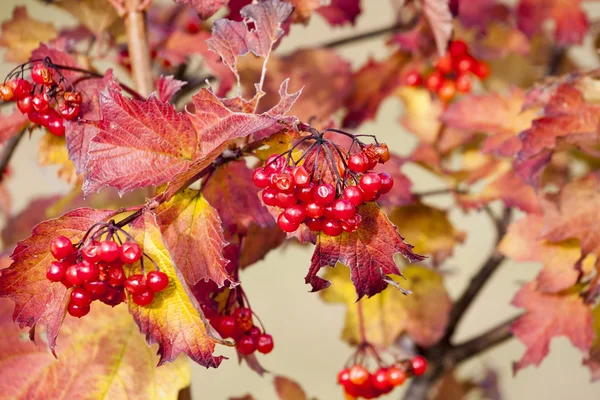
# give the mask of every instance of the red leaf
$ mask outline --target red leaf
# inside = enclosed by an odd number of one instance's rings
[[[517,16],[517,22],[520,29],[530,37],[542,30],[546,21],[550,19],[554,21],[555,25],[554,37],[558,45],[564,45],[581,44],[588,30],[589,24],[588,19],[585,13],[582,9],[580,0],[521,0],[516,10]]]
[[[305,279],[306,283],[310,283],[314,292],[328,287],[331,283],[316,275],[321,268],[328,266],[333,267],[339,262],[350,268],[352,281],[355,287],[359,299],[366,295],[370,297],[382,291],[392,280],[384,275],[402,275],[394,260],[394,254],[400,253],[411,262],[420,261],[425,258],[412,252],[412,246],[405,243],[385,214],[373,203],[367,203],[361,207],[359,212],[362,217],[362,222],[358,230],[353,233],[344,233],[337,237],[332,237],[322,234],[318,235],[316,247],[312,257],[310,269]]]
[[[167,76],[161,76],[158,81],[157,86],[157,96],[160,101],[164,102],[168,102],[174,94],[178,92],[181,88],[187,84],[187,82],[175,79],[173,75]]]
[[[46,335],[49,347],[54,352],[57,336],[65,314],[67,302],[67,290],[62,284],[50,282],[46,277],[46,270],[53,258],[50,252],[50,244],[55,237],[63,235],[75,242],[81,239],[89,227],[96,222],[104,221],[114,215],[114,211],[106,210],[95,210],[87,208],[80,208],[65,214],[59,218],[43,222],[34,228],[31,236],[18,244],[11,257],[13,261],[10,267],[1,271],[0,288],[0,297],[8,297],[16,303],[14,315],[14,320],[22,327],[30,327],[32,332],[37,323],[43,320],[46,324]]]
[[[5,115],[0,111],[0,144],[4,144],[7,140],[14,136],[22,130],[29,124],[29,120],[26,114],[23,114],[15,107],[9,115]]]
[[[497,0],[479,0],[477,1],[460,1],[459,6],[459,17],[461,24],[468,28],[476,27],[482,31],[486,30],[490,23],[501,21],[505,21],[511,18],[511,9],[507,6],[498,2]]]
[[[402,166],[406,160],[392,153],[390,160],[385,163],[385,165],[379,164],[374,168],[374,172],[386,172],[390,174],[394,180],[394,184],[390,192],[386,193],[386,195],[377,200],[377,204],[387,209],[399,206],[405,206],[414,203],[415,199],[411,193],[412,183],[406,175],[401,170]]]
[[[339,26],[348,23],[354,25],[358,16],[361,14],[360,0],[332,0],[328,6],[321,7],[316,10],[321,16],[327,20],[330,25],[335,26]]]
[[[572,344],[586,354],[591,347],[594,336],[592,325],[592,315],[590,305],[585,304],[582,298],[577,294],[544,294],[538,291],[535,282],[530,282],[519,290],[512,302],[514,306],[527,309],[527,313],[513,323],[511,329],[513,333],[527,348],[525,353],[521,359],[512,366],[515,372],[529,365],[539,365],[549,352],[549,345],[552,338],[560,336],[566,336]]]
[[[176,3],[180,3],[185,4],[195,9],[202,20],[205,20],[209,18],[214,14],[222,7],[223,7],[229,3],[229,0],[175,0]]]
[[[439,55],[442,56],[446,53],[446,49],[452,32],[452,14],[449,7],[449,0],[422,0],[423,4],[423,11],[433,33]]]

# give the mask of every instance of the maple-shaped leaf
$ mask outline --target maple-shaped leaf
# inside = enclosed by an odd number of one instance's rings
[[[349,23],[353,25],[355,24],[357,17],[361,14],[360,0],[331,0],[329,5],[320,7],[315,11],[326,19],[329,24],[333,26],[340,26]]]
[[[46,270],[54,259],[50,252],[50,245],[53,239],[58,236],[66,236],[73,242],[79,241],[94,223],[106,220],[115,214],[109,210],[95,210],[87,208],[80,208],[65,214],[59,218],[43,222],[35,227],[30,237],[18,243],[11,256],[13,261],[9,268],[3,270],[0,279],[0,297],[7,297],[15,302],[14,321],[22,327],[30,327],[32,334],[37,322],[45,321],[47,342],[50,348],[54,353],[58,333],[65,314],[68,300],[67,291],[64,285],[51,283],[46,277]]]
[[[482,147],[483,151],[506,156],[514,156],[521,148],[521,141],[517,135],[530,127],[538,112],[538,108],[523,109],[525,98],[525,92],[518,88],[513,88],[507,94],[494,93],[483,95],[470,95],[450,104],[441,117],[442,121],[449,127],[472,132],[480,132],[488,135]]]
[[[253,264],[263,259],[270,251],[275,249],[284,243],[287,235],[276,224],[271,227],[261,227],[256,224],[251,224],[245,235],[243,235],[241,240],[242,244],[239,257],[239,267],[244,268]]]
[[[358,230],[353,233],[344,232],[339,237],[331,237],[321,233],[317,237],[317,243],[311,261],[311,266],[304,281],[312,286],[312,290],[316,291],[329,287],[331,283],[317,275],[321,268],[328,266],[335,267],[338,262],[350,268],[352,281],[359,299],[365,296],[370,297],[384,290],[392,280],[385,275],[402,275],[394,260],[394,255],[400,253],[411,262],[423,260],[425,258],[412,252],[412,246],[404,242],[395,227],[377,205],[372,203],[367,203],[359,208],[359,213],[363,220]]]
[[[434,36],[437,49],[439,55],[442,56],[446,53],[446,49],[452,32],[452,22],[453,18],[450,10],[449,3],[450,0],[421,0],[423,4],[423,12]]]
[[[593,322],[593,327],[595,338],[592,344],[588,357],[584,360],[584,364],[588,366],[592,374],[592,381],[596,381],[600,380],[600,305],[598,305],[592,310]]]
[[[353,75],[354,86],[352,91],[346,101],[347,112],[343,120],[343,126],[350,128],[354,128],[358,126],[363,122],[374,118],[381,102],[390,95],[402,82],[400,72],[409,60],[409,56],[405,53],[397,52],[384,61],[379,62],[371,59]]]
[[[406,279],[398,283],[411,292],[408,296],[390,286],[377,296],[356,302],[356,295],[347,270],[342,268],[336,268],[328,271],[324,276],[332,282],[332,286],[320,293],[322,299],[326,302],[346,304],[347,308],[344,328],[342,334],[342,339],[352,345],[359,345],[362,341],[358,307],[362,307],[365,334],[370,343],[383,347],[387,347],[395,343],[399,335],[406,332],[418,344],[422,346],[429,346],[437,342],[444,333],[451,307],[451,301],[444,287],[442,277],[439,273],[425,267],[416,265],[404,268],[402,272]]]
[[[389,214],[389,218],[397,227],[399,232],[402,232],[404,239],[414,247],[413,249],[416,253],[430,256],[434,265],[438,265],[453,254],[454,247],[458,244],[463,242],[466,235],[464,232],[457,230],[449,219],[447,211],[420,203],[394,208]]]
[[[196,362],[206,367],[217,367],[224,358],[220,356],[213,356],[215,344],[219,343],[217,334],[206,319],[182,274],[174,263],[165,243],[154,215],[150,212],[146,212],[129,227],[130,233],[143,250],[169,278],[169,284],[167,288],[156,294],[153,303],[147,306],[140,306],[132,301],[128,301],[129,309],[141,332],[145,335],[149,344],[157,343],[159,347],[158,353],[160,357],[159,365],[174,361],[182,352]],[[141,272],[139,262],[132,266],[132,274]],[[146,268],[152,268],[152,263],[146,263]]]
[[[58,177],[70,184],[77,182],[78,178],[74,164],[69,158],[69,155],[66,146],[66,141],[64,137],[59,137],[48,132],[39,140],[38,164],[41,166],[58,166],[59,168],[57,172]]]
[[[600,237],[597,227],[599,222],[598,207],[600,207],[600,174],[594,173],[565,185],[561,190],[554,209],[546,206],[545,213],[544,228],[542,234],[545,239],[554,242],[570,239],[579,239],[584,256],[590,253],[600,255]]]
[[[26,7],[22,6],[16,6],[13,11],[12,18],[2,23],[1,28],[0,43],[0,47],[5,47],[6,51],[4,55],[4,59],[9,62],[21,63],[28,61],[32,51],[38,47],[40,43],[49,41],[57,37],[58,33],[56,29],[52,23],[43,22],[30,18]]]
[[[205,20],[209,18],[214,14],[221,8],[228,4],[230,0],[175,0],[176,3],[182,3],[194,8],[202,20]]]
[[[510,225],[506,234],[500,243],[498,249],[501,253],[517,261],[534,261],[541,262],[543,267],[536,279],[537,284],[536,291],[555,293],[572,287],[578,281],[581,274],[590,267],[588,261],[592,261],[591,257],[584,262],[581,261],[581,249],[577,240],[573,239],[564,240],[559,242],[550,242],[543,238],[542,233],[544,226],[543,216],[538,215],[527,215]]]
[[[518,27],[530,37],[544,29],[546,20],[551,20],[555,23],[554,37],[557,44],[566,46],[576,44],[581,44],[588,30],[589,24],[588,19],[582,8],[580,0],[520,0],[516,10]]]
[[[30,124],[26,114],[22,114],[19,110],[15,108],[7,115],[1,112],[0,113],[0,145],[4,144],[7,140],[14,136]]]
[[[263,205],[258,194],[259,189],[252,182],[252,170],[248,168],[244,160],[230,162],[218,168],[211,175],[203,187],[203,194],[206,199],[218,212],[221,217],[225,231],[228,235],[235,234],[245,235],[252,225],[264,228],[275,226],[275,221]]]
[[[189,385],[191,373],[188,361],[183,356],[173,364],[156,368],[157,357],[145,342],[124,305],[113,308],[98,304],[92,305],[91,310],[85,321],[71,317],[65,319],[59,341],[59,360],[55,359],[45,348],[23,339],[22,333],[10,318],[12,303],[4,298],[0,303],[0,333],[3,339],[0,348],[0,373],[3,377],[0,383],[3,398],[19,400],[63,397],[67,388],[69,397],[88,400],[103,398],[154,398],[158,392],[161,399],[177,399],[179,390]]]
[[[280,400],[308,400],[308,397],[302,387],[296,382],[286,377],[282,376],[275,376],[273,381],[277,395]]]
[[[548,353],[551,339],[555,337],[566,336],[576,348],[587,354],[593,341],[594,335],[592,324],[591,306],[585,303],[578,293],[550,294],[545,294],[537,290],[536,282],[530,282],[521,288],[514,297],[512,304],[517,307],[527,309],[526,313],[511,325],[512,333],[526,346],[526,351],[522,358],[512,366],[517,371],[530,365],[539,365]]]
[[[187,84],[187,82],[175,79],[173,75],[167,76],[162,76],[158,79],[156,92],[159,100],[163,102],[169,102],[173,95],[178,92],[181,88]]]
[[[227,244],[224,238],[220,219],[217,212],[198,191],[189,189],[177,194],[157,209],[157,218],[165,242],[168,247],[174,262],[188,284],[193,285],[202,280],[212,280],[220,287],[224,285],[227,280],[233,283],[234,279],[226,271],[227,260],[223,256],[223,249]]]
[[[72,15],[95,36],[99,37],[107,31],[115,22],[120,21],[119,15],[114,7],[108,7],[105,0],[63,0],[59,1],[53,1],[49,3],[66,11]]]

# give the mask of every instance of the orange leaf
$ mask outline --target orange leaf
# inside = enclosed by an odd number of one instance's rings
[[[7,49],[4,57],[6,61],[11,62],[20,63],[28,61],[33,50],[37,48],[41,42],[47,42],[57,37],[58,33],[53,24],[39,21],[29,17],[26,7],[22,6],[14,7],[12,19],[2,23],[0,41],[0,46]]]

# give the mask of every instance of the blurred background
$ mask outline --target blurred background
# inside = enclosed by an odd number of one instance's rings
[[[269,254],[267,258],[242,273],[244,288],[257,312],[275,340],[275,350],[270,355],[261,357],[264,366],[273,373],[293,378],[303,386],[308,395],[321,399],[342,399],[342,389],[336,385],[336,374],[353,350],[339,340],[345,313],[345,306],[325,304],[303,283],[313,249],[289,246]],[[552,341],[550,354],[539,368],[526,368],[513,377],[511,364],[522,356],[524,348],[516,339],[499,346],[464,364],[459,371],[459,376],[483,376],[489,366],[499,372],[500,386],[505,399],[534,399],[557,400],[572,398],[583,400],[600,399],[600,383],[591,384],[589,370],[581,365],[582,355],[568,343],[567,339],[560,338]],[[521,283],[534,277],[541,267],[533,263],[512,263],[506,262],[492,279],[459,327],[458,340],[466,339],[517,313],[509,303]],[[262,378],[244,366],[239,366],[232,348],[220,348],[220,352],[230,358],[216,370],[207,370],[196,365],[192,367],[192,394],[194,399],[224,399],[249,393],[257,399],[276,399],[270,375]],[[484,214],[453,212],[450,217],[457,227],[467,232],[467,238],[446,264],[447,286],[451,296],[456,297],[492,249],[494,233],[490,220]],[[12,163],[13,175],[6,183],[13,197],[13,209],[16,214],[31,200],[45,194],[67,193],[68,185],[58,180],[55,168],[37,168],[37,145],[42,132],[34,132],[31,138],[22,142]],[[394,13],[391,4],[384,0],[362,0],[363,11],[355,27],[331,28],[316,14],[306,28],[297,24],[276,51],[283,53],[305,46],[315,46],[323,42],[388,25],[394,22]],[[360,131],[375,134],[398,154],[407,155],[415,144],[415,139],[404,132],[397,122],[402,110],[398,100],[390,98],[380,108],[375,121],[364,124]],[[74,22],[69,15],[35,0],[0,0],[0,21],[9,18],[15,5],[26,5],[32,18],[52,22],[58,26],[67,26]],[[343,47],[337,50],[356,67],[362,66],[369,57],[382,58],[388,54],[383,36]],[[416,191],[440,188],[442,184],[425,171],[413,167],[404,170],[413,182]],[[573,50],[585,66],[598,66],[591,42]],[[585,3],[591,19],[600,16],[600,5]],[[0,67],[0,76],[4,75],[14,66],[3,63]],[[441,196],[435,203],[442,206],[451,204]],[[385,398],[401,398],[401,391],[397,390]]]

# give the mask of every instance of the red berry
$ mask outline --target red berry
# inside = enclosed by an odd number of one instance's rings
[[[71,292],[70,297],[70,304],[74,304],[80,306],[89,306],[92,301],[92,295],[84,289],[79,287],[75,287]]]
[[[272,206],[276,206],[277,204],[277,196],[279,192],[276,189],[269,187],[262,191],[261,197],[265,205]]]
[[[63,136],[65,135],[65,131],[64,122],[62,118],[63,117],[51,115],[48,120],[47,125],[48,131],[52,134],[56,136]],[[45,126],[42,119],[42,124]]]
[[[332,213],[334,218],[340,220],[344,220],[352,218],[356,212],[355,207],[349,200],[343,199],[339,199],[334,202],[332,206],[333,208]]]
[[[349,168],[349,169],[356,172],[363,173],[369,169],[369,165],[370,161],[367,156],[363,153],[356,153],[349,156],[347,163]]]
[[[366,383],[369,378],[369,372],[364,366],[360,365],[355,365],[350,368],[349,373],[349,378],[351,382],[355,385],[360,386]]]
[[[399,367],[393,366],[388,369],[387,374],[387,379],[389,383],[393,386],[398,386],[402,385],[405,381],[407,377],[405,371]]]
[[[360,214],[355,214],[352,218],[345,220],[341,222],[342,228],[345,231],[351,233],[356,231],[362,221],[362,218]]]
[[[265,167],[264,167],[267,172],[272,174],[273,173],[281,172],[283,169],[285,165],[286,158],[285,157],[278,154],[274,154],[267,158],[265,162]]]
[[[317,232],[321,231],[322,227],[323,219],[321,218],[307,218],[304,222],[307,227],[311,230]]]
[[[81,93],[77,92],[64,92],[63,97],[66,102],[70,104],[79,105],[82,103],[82,98]]]
[[[50,99],[47,93],[39,93],[35,95],[32,98],[31,102],[34,110],[38,112],[43,113],[48,109],[49,105]]]
[[[309,185],[304,187],[297,188],[296,192],[297,198],[301,201],[308,203],[308,202],[312,201],[312,195],[313,187],[312,183],[309,183]]]
[[[273,350],[274,346],[273,337],[269,334],[263,334],[258,337],[257,344],[257,349],[260,353],[264,354],[268,354],[269,353]]]
[[[99,248],[100,259],[105,262],[110,263],[119,259],[120,249],[119,251],[119,246],[115,241],[107,240],[100,243]]]
[[[490,73],[490,69],[489,65],[485,62],[481,61],[478,61],[473,68],[473,73],[479,78],[483,80],[484,80],[488,77]]]
[[[281,192],[277,193],[276,201],[276,205],[281,208],[286,208],[291,206],[297,203],[298,200],[294,192],[284,193],[286,192]]]
[[[296,231],[299,227],[299,223],[295,223],[290,221],[289,220],[285,214],[285,211],[278,216],[277,223],[280,228],[285,232],[291,233],[292,232]]]
[[[253,326],[248,332],[248,334],[256,340],[260,337],[262,333],[260,329],[256,326]]]
[[[364,192],[363,195],[364,202],[368,202],[377,200],[381,195],[381,192],[377,191],[378,192]]]
[[[57,109],[59,115],[65,119],[69,120],[73,120],[79,116],[80,110],[80,106],[77,104],[67,104],[66,102],[62,102],[58,104]]]
[[[70,315],[75,317],[80,318],[88,314],[90,310],[90,306],[88,305],[84,306],[80,306],[73,303],[69,303],[67,310]]]
[[[111,265],[108,270],[107,276],[109,285],[114,287],[123,285],[125,281],[126,277],[124,270],[122,266],[115,265]]]
[[[251,329],[253,325],[252,320],[252,311],[248,308],[242,307],[234,310],[233,316],[236,320],[238,326],[243,332],[247,332]]]
[[[289,222],[299,224],[303,222],[307,214],[304,206],[296,204],[292,206],[285,209],[284,213],[286,218]]]
[[[62,281],[65,276],[66,269],[67,269],[66,265],[62,263],[57,261],[53,261],[48,268],[46,274],[47,279],[53,282],[58,282]]]
[[[297,187],[302,187],[307,186],[310,182],[310,176],[308,172],[304,166],[297,166],[291,171],[292,177],[293,175],[294,182]]]
[[[30,121],[34,124],[39,125],[41,125],[41,118],[40,114],[34,111],[32,111],[28,113],[28,117]]]
[[[425,87],[431,92],[437,92],[442,85],[444,80],[444,78],[442,74],[438,71],[434,71],[429,75],[425,78]]]
[[[96,244],[89,244],[81,249],[81,254],[84,260],[86,260],[91,263],[96,263],[100,261],[100,257],[99,246]]]
[[[142,306],[146,306],[153,302],[154,296],[154,292],[150,290],[146,290],[146,291],[136,294],[132,295],[132,299],[137,305]]]
[[[37,84],[42,85],[49,85],[53,83],[52,75],[49,69],[45,67],[42,63],[38,63],[32,68],[31,75],[32,80]]]
[[[350,375],[349,370],[348,368],[344,368],[338,372],[337,379],[338,384],[345,386],[346,385],[351,382],[350,381]]]
[[[295,185],[292,175],[287,172],[280,173],[276,173],[271,176],[271,186],[282,192],[289,192],[293,190]]]
[[[306,206],[306,215],[311,218],[318,218],[324,215],[325,209],[323,205],[316,202],[309,202]]]
[[[456,90],[462,93],[467,93],[471,91],[472,87],[471,81],[471,77],[470,76],[466,74],[462,74],[457,77],[455,84],[456,86]]]
[[[343,231],[343,229],[339,221],[331,219],[327,219],[323,222],[322,227],[322,232],[329,236],[336,237],[334,236],[339,236]]]
[[[240,353],[244,355],[249,355],[253,353],[256,349],[257,348],[257,344],[254,338],[248,335],[244,335],[236,344],[236,348],[239,352]]]
[[[450,55],[454,58],[458,58],[467,54],[468,54],[468,46],[464,41],[460,40],[455,40],[451,42],[448,50]]]
[[[160,271],[152,271],[147,274],[147,282],[148,288],[154,292],[159,292],[163,290],[168,286],[169,280],[168,276],[164,272]]]
[[[237,327],[235,318],[232,316],[223,316],[219,318],[217,330],[224,338],[232,337]]]
[[[87,291],[96,296],[100,296],[107,292],[109,288],[108,284],[106,282],[102,281],[89,281],[85,283],[84,282],[84,287]]]
[[[13,81],[14,85],[13,89],[14,97],[17,100],[21,99],[31,94],[32,88],[32,86],[30,82],[26,80],[19,78],[18,78]]]
[[[376,145],[375,150],[376,152],[379,157],[379,162],[383,164],[390,160],[391,157],[388,146],[384,143],[383,143]]]
[[[359,185],[360,188],[365,196],[368,193],[374,193],[378,191],[381,187],[381,179],[377,173],[370,172],[372,173],[367,173],[362,176],[360,180]]]
[[[55,259],[60,260],[66,257],[75,251],[74,246],[68,238],[64,236],[59,236],[54,239],[51,244],[51,253]]]
[[[452,57],[448,54],[443,55],[445,56],[440,57],[437,61],[435,66],[437,71],[444,75],[451,73],[453,70],[453,62]]]
[[[326,205],[332,202],[335,198],[336,193],[335,188],[331,185],[326,183],[313,187],[313,200],[319,204]]]
[[[97,280],[99,276],[99,269],[97,264],[84,260],[75,266],[77,266],[77,274],[79,278],[84,282],[93,281]]]
[[[379,368],[371,377],[371,383],[374,388],[382,392],[387,390],[392,387],[388,379],[388,372],[387,368]]]
[[[147,282],[145,276],[141,274],[133,274],[125,279],[124,286],[127,291],[132,294],[138,294],[148,290]]]
[[[4,101],[5,102],[11,101],[12,100],[14,96],[14,92],[13,87],[9,86],[10,81],[6,83],[8,84],[0,84],[0,99]]]
[[[26,114],[27,114],[33,111],[33,103],[32,101],[33,97],[31,96],[26,96],[21,99],[17,101],[17,106],[21,112],[21,113]]]
[[[421,75],[418,71],[412,70],[407,72],[405,77],[404,80],[406,85],[415,87],[419,86],[423,83],[423,79]]]
[[[464,74],[470,72],[472,72],[477,62],[472,56],[468,55],[464,55],[456,60],[455,69],[458,74]]]
[[[127,242],[120,246],[119,257],[122,262],[126,264],[132,264],[140,260],[142,253],[141,249],[137,243]]]
[[[381,194],[383,194],[387,193],[392,189],[394,182],[392,176],[386,172],[382,172],[378,174],[381,180],[381,187],[379,190]]]
[[[113,307],[123,302],[126,298],[124,294],[124,291],[120,288],[109,287],[105,294],[100,298],[100,302],[101,301],[106,304],[113,306]]]
[[[263,168],[257,168],[254,172],[252,177],[254,185],[258,187],[259,188],[267,188],[271,183],[271,174],[267,173]]]
[[[427,368],[427,363],[426,359],[422,356],[419,355],[414,357],[410,360],[411,364],[412,371],[415,376],[419,376],[424,374]]]
[[[442,85],[438,91],[438,96],[440,100],[446,103],[451,101],[454,97],[456,94],[456,85],[454,81],[452,80],[445,80]]]
[[[343,198],[347,200],[352,204],[355,206],[360,206],[363,202],[363,193],[361,189],[357,186],[349,186],[344,189],[343,194]]]

